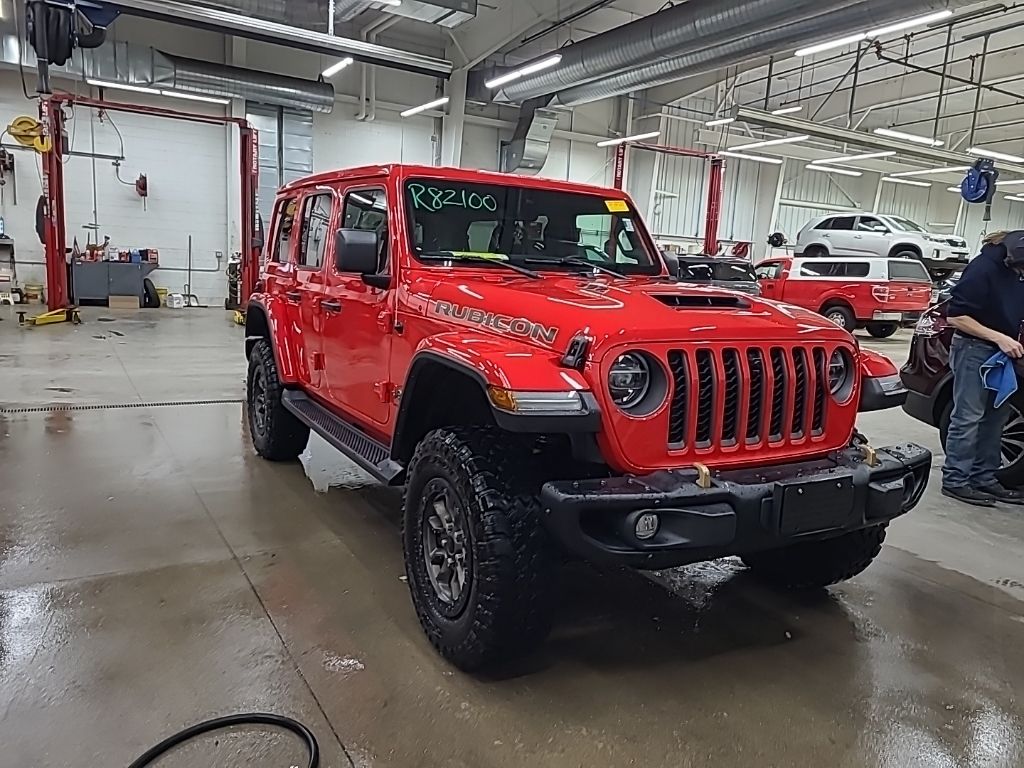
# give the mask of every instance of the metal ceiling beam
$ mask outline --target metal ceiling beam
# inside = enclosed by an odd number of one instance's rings
[[[124,13],[212,31],[231,36],[247,38],[340,58],[350,56],[358,61],[434,77],[449,78],[454,67],[450,61],[359,40],[330,35],[261,19],[171,0],[118,0],[107,4]]]
[[[939,166],[955,166],[972,165],[978,158],[967,154],[905,142],[900,140],[783,115],[775,115],[755,108],[739,106],[733,109],[731,114],[738,121],[800,135],[806,135],[824,140],[866,147],[885,151],[893,150],[907,157],[914,157],[933,162]],[[1000,170],[1024,176],[1024,165],[1001,162],[996,163]]]

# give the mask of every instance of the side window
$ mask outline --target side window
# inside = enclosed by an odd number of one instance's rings
[[[303,208],[302,229],[299,256],[299,264],[305,267],[319,269],[323,263],[324,256],[330,236],[329,230],[332,202],[332,195],[328,193],[314,195],[306,198]]]
[[[827,218],[818,223],[814,228],[816,230],[829,230],[833,228],[833,223],[834,219],[830,218]]]
[[[868,277],[870,270],[870,265],[865,262],[851,262],[846,264],[846,270],[843,276],[850,277],[861,278]]]
[[[848,217],[837,217],[832,220],[831,230],[844,230],[848,231],[854,229],[855,217],[850,216]]]
[[[839,277],[845,275],[845,264],[838,263],[822,260],[817,260],[802,264],[800,270],[800,275],[804,277]]]
[[[773,263],[764,265],[758,266],[756,270],[756,276],[760,279],[778,279],[781,273],[782,267],[782,263]]]
[[[278,201],[277,213],[275,217],[277,221],[277,229],[270,256],[270,260],[279,263],[288,261],[290,253],[291,238],[295,220],[297,203],[295,198]]]
[[[343,228],[374,232],[378,233],[378,274],[385,274],[388,270],[388,209],[386,193],[383,189],[376,188],[351,191],[345,194],[342,224]]]
[[[878,218],[862,216],[858,220],[856,227],[858,231],[876,232],[881,233],[886,231],[888,229]]]

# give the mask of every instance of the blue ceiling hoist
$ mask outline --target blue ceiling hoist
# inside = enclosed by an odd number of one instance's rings
[[[999,177],[999,171],[995,167],[994,160],[982,158],[976,161],[970,169],[961,184],[961,196],[968,204],[985,203],[986,207],[983,221],[987,222],[991,220],[991,208],[996,189],[996,183]]]

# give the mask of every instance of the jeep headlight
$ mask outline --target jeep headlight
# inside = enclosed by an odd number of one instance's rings
[[[608,385],[610,394],[614,403],[619,407],[625,410],[635,407],[642,401],[650,390],[651,380],[651,367],[645,357],[637,353],[626,353],[621,355],[615,360],[610,369]]]
[[[830,394],[840,403],[847,402],[851,396],[854,382],[854,366],[851,358],[844,350],[836,349],[832,354],[828,363],[828,379]]]

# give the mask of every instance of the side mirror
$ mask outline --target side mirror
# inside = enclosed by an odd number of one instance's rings
[[[374,231],[341,228],[337,231],[335,245],[335,263],[337,271],[341,273],[376,274],[378,270],[379,246],[378,234]]]

